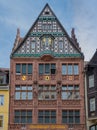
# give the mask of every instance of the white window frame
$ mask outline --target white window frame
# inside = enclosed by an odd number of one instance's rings
[[[95,87],[94,86],[94,74],[93,74],[89,76],[89,88]]]
[[[95,97],[89,99],[90,108],[90,112],[92,112],[96,110],[96,108],[95,104],[96,106],[95,101]]]

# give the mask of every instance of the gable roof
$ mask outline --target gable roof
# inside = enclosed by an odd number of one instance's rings
[[[97,48],[93,56],[88,64],[91,65],[97,65]]]
[[[64,33],[67,37],[70,42],[71,44],[72,42],[72,44],[75,48],[81,55],[83,57],[84,57],[83,54],[80,49],[78,45],[77,47],[77,43],[76,45],[75,40],[74,42],[72,38],[70,38],[70,37],[60,22],[50,7],[48,3],[44,6],[44,8],[43,9],[33,24],[25,36],[22,40],[19,40],[20,43],[18,43],[16,48],[15,48],[11,54],[11,56],[18,50],[27,38],[29,35],[29,34],[34,27],[34,26],[37,22],[39,18],[42,14],[44,10],[48,7],[49,9],[52,13],[52,14],[56,19],[56,20],[60,26]]]

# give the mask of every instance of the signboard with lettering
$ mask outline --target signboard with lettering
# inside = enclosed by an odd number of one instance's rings
[[[49,125],[44,125],[46,124],[42,125],[36,124],[34,125],[29,125],[29,128],[32,129],[62,129],[67,130],[68,126],[66,125],[55,124],[51,125],[53,124]]]

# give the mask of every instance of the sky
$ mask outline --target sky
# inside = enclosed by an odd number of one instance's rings
[[[75,28],[75,33],[80,46],[85,57],[85,61],[89,61],[92,57],[96,50],[97,46],[97,0],[0,0],[0,68],[9,68],[10,66],[10,56],[13,46],[16,36],[17,28],[20,28],[21,37],[24,37],[32,25],[33,23],[37,18],[40,13],[44,7],[47,2],[61,23],[64,27],[68,34],[71,35],[71,29],[74,28]]]

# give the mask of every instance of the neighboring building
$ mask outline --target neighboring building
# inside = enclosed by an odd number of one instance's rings
[[[0,68],[0,130],[8,130],[8,120],[9,106],[9,70],[10,69]]]
[[[9,126],[9,130],[41,130],[39,129],[50,130],[54,129],[63,130],[85,130],[85,118],[84,85],[84,57],[82,53],[74,33],[74,29],[72,29],[72,36],[70,37],[65,30],[51,9],[47,3],[46,5],[24,38],[21,38],[19,29],[17,30],[17,34],[13,49],[11,54],[10,65],[11,70],[10,71],[11,80],[10,97]]]
[[[86,81],[85,79],[86,83],[85,81],[86,91],[86,113],[87,113],[86,115],[87,119],[86,117],[87,121],[87,130],[97,130],[97,49],[96,51],[92,58],[86,66],[85,69],[85,77]]]

